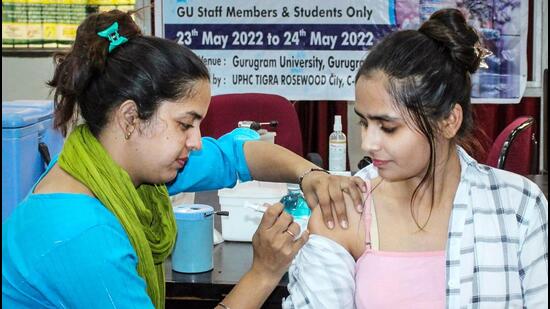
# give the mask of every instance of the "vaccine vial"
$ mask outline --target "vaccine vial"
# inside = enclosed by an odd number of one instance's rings
[[[293,216],[294,221],[300,226],[300,233],[296,237],[297,239],[301,235],[304,230],[307,229],[308,222],[311,212],[303,195],[298,184],[288,184],[288,191],[287,195],[283,196],[280,201],[284,206],[284,210],[288,213]]]

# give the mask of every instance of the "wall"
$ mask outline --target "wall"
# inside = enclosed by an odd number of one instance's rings
[[[31,58],[29,57],[20,58],[14,57],[2,57],[2,101],[21,99],[51,99],[50,90],[46,83],[50,79],[52,78],[54,69],[52,57]],[[354,102],[348,102],[348,152],[350,163],[350,167],[352,171],[357,171],[357,164],[363,157],[363,152],[360,148],[360,131],[357,124],[359,119],[353,111],[353,106]]]
[[[6,57],[2,56],[2,101],[20,99],[34,99],[38,100],[51,99],[50,89],[45,83],[52,78],[54,69],[52,56],[46,56],[37,58],[29,57]],[[151,1],[145,0],[136,0],[136,8],[144,8],[134,15],[135,19],[137,23],[145,34],[151,34]]]
[[[22,58],[12,57],[2,57],[2,101],[18,99],[48,99],[52,97],[49,94],[50,89],[45,83],[52,78],[54,69],[52,57],[32,58],[26,57]]]
[[[22,58],[10,57],[2,57],[2,101],[21,99],[51,99],[49,87],[45,84],[53,75],[54,68],[52,58],[50,57],[33,58],[27,57]],[[351,170],[357,172],[357,164],[363,157],[363,152],[360,148],[360,131],[357,125],[359,119],[353,111],[353,106],[354,102],[348,102],[348,152]]]

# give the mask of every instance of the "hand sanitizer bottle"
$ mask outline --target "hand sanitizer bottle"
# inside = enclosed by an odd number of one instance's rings
[[[301,192],[300,188],[298,184],[288,184],[288,194],[281,198],[280,202],[284,205],[284,210],[288,213],[293,216],[295,222],[300,225],[300,231],[299,235],[296,235],[296,238],[300,237],[300,236],[307,227],[309,218],[311,214],[311,211],[307,204],[307,203]]]
[[[346,146],[347,146],[345,134],[342,131],[341,116],[336,114],[334,125],[334,132],[332,132],[329,138],[329,171],[346,171]]]

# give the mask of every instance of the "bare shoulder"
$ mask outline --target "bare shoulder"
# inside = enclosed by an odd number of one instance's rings
[[[60,168],[58,164],[55,164],[48,173],[38,184],[35,188],[33,194],[65,193],[74,193],[85,194],[94,197],[94,195],[91,190],[75,178]]]
[[[365,248],[365,226],[361,214],[357,212],[350,197],[346,193],[345,196],[346,208],[348,219],[348,228],[344,229],[338,224],[331,230],[324,223],[320,207],[315,207],[312,212],[308,225],[308,228],[311,234],[317,234],[328,238],[342,245],[356,260],[361,256]],[[334,222],[337,222],[335,214],[333,217]]]

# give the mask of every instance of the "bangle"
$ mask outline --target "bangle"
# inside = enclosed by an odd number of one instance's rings
[[[231,309],[229,307],[222,302],[218,302],[220,303],[218,305],[223,308],[226,309]]]
[[[299,178],[299,181],[298,181],[300,189],[303,193],[302,184],[303,180],[309,173],[317,171],[319,172],[323,172],[327,174],[331,174],[326,170],[321,168],[310,168],[310,169],[305,171]]]

